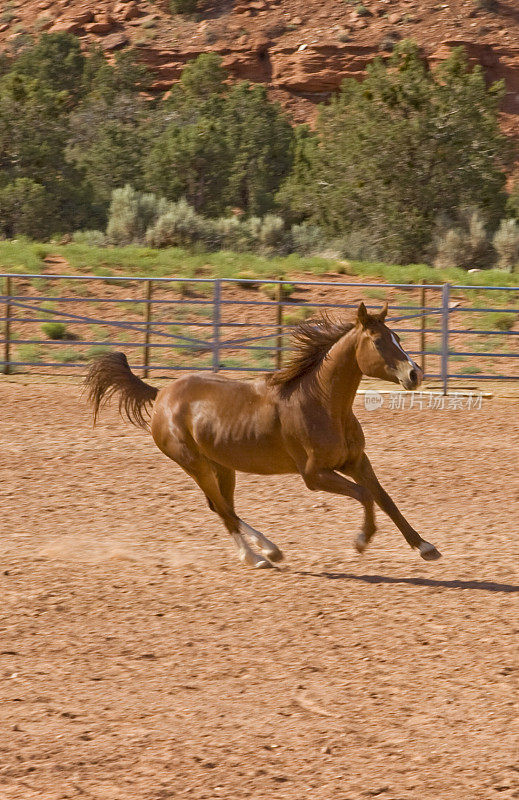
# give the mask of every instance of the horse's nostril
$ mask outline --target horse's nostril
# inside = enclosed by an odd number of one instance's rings
[[[409,374],[409,376],[410,380],[414,383],[417,383],[417,373],[415,369],[412,369]]]

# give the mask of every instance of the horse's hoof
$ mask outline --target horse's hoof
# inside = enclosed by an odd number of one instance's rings
[[[354,541],[354,546],[356,550],[359,554],[363,554],[365,552],[368,543],[364,534],[359,534]]]
[[[284,556],[282,552],[279,548],[275,547],[276,548],[265,550],[263,551],[266,557],[272,562],[278,562],[283,560]]]
[[[258,559],[253,566],[254,566],[255,569],[265,569],[272,568],[272,564],[268,560],[264,559]]]
[[[419,547],[419,551],[422,558],[427,561],[434,561],[440,559],[442,555],[435,546],[430,543],[424,541]]]

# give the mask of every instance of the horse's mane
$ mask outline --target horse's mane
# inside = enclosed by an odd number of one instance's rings
[[[355,327],[355,322],[349,321],[342,322],[333,320],[326,314],[317,319],[307,321],[299,324],[292,334],[296,344],[295,353],[287,365],[268,376],[267,380],[272,385],[285,387],[311,373],[322,363],[331,347],[344,335]]]

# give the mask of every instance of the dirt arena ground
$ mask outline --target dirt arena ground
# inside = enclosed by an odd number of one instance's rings
[[[359,398],[356,405],[379,476],[418,530],[444,553],[442,561],[428,565],[412,552],[388,519],[379,514],[380,530],[370,551],[362,558],[351,549],[362,515],[353,501],[306,490],[298,478],[241,476],[237,492],[239,513],[280,545],[287,556],[280,570],[253,572],[238,564],[226,534],[189,479],[157,450],[149,436],[122,423],[110,409],[95,430],[75,384],[26,382],[17,377],[0,382],[1,433],[0,484],[1,553],[0,584],[0,800],[60,800],[66,798],[117,800],[209,799],[300,800],[483,800],[519,798],[519,403],[500,400],[483,401],[483,410],[365,411]]]

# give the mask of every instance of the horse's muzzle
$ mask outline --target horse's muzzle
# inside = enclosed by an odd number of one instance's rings
[[[416,390],[421,385],[423,378],[423,371],[413,362],[409,362],[400,368],[398,377],[401,384],[406,390]]]

